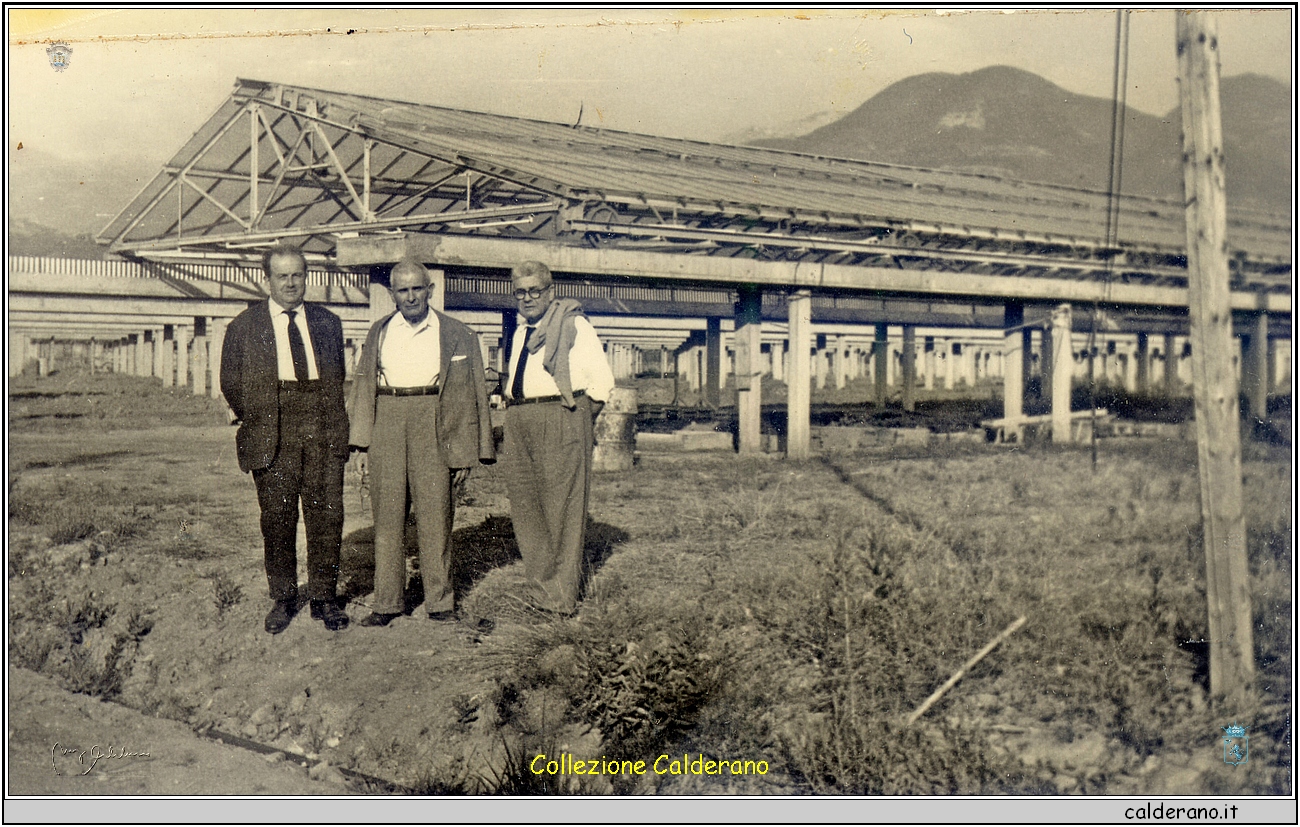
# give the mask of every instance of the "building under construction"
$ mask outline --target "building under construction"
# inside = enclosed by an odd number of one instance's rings
[[[769,375],[789,386],[787,452],[807,454],[810,386],[869,377],[880,401],[894,389],[907,408],[918,390],[999,377],[1008,421],[1017,428],[1031,371],[1052,399],[1054,438],[1068,439],[1070,382],[1090,363],[1135,389],[1176,381],[1187,352],[1188,298],[1183,204],[995,177],[706,143],[521,119],[251,80],[238,80],[230,97],[98,237],[121,262],[79,263],[10,259],[10,370],[21,369],[56,332],[108,347],[116,368],[211,391],[225,323],[264,295],[255,266],[262,248],[287,239],[303,246],[313,271],[309,299],[325,302],[344,318],[346,335],[358,345],[371,320],[393,308],[384,285],[390,264],[410,256],[443,273],[441,305],[479,330],[491,365],[515,322],[508,269],[520,260],[541,260],[554,271],[559,295],[579,298],[601,328],[617,373],[630,376],[648,362],[684,378],[715,406],[730,372],[736,393],[740,451],[760,451],[761,376]],[[1240,337],[1242,390],[1262,415],[1269,388],[1284,378],[1291,333],[1291,218],[1236,208],[1228,216],[1233,318]],[[1109,340],[1099,348],[1089,334],[1101,330]]]

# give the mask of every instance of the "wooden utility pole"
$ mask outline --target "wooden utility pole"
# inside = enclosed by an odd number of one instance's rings
[[[1230,305],[1216,19],[1212,13],[1178,11],[1176,32],[1182,119],[1192,365],[1201,507],[1207,570],[1211,693],[1239,706],[1250,695],[1254,672],[1251,598],[1248,580],[1243,506],[1238,389],[1232,358],[1234,351]]]

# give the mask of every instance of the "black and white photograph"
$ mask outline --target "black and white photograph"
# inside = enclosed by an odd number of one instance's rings
[[[1295,4],[1242,8],[682,8],[6,7],[7,354],[6,821],[75,820],[171,809],[179,820],[873,820],[926,822],[1295,821],[1294,390]]]

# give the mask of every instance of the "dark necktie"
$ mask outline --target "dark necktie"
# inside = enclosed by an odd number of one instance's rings
[[[524,376],[529,354],[528,343],[536,327],[528,325],[526,332],[521,353],[515,369],[515,374],[512,380],[511,391],[511,398],[515,400],[522,400],[524,396]]]
[[[296,311],[290,310],[285,311],[288,318],[288,334],[290,350],[296,379],[301,382],[309,380],[309,370],[305,346],[300,332],[295,321]]]

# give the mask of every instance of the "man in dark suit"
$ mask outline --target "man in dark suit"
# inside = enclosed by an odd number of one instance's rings
[[[449,542],[454,516],[453,494],[475,465],[496,461],[481,352],[476,334],[459,321],[429,308],[430,276],[423,264],[405,260],[391,270],[390,288],[398,311],[375,323],[368,334],[357,369],[349,408],[351,424],[350,445],[367,453],[375,531],[375,588],[372,614],[360,621],[360,626],[384,627],[403,613],[406,572],[403,542],[409,490],[417,521],[425,610],[431,620],[455,620],[455,597],[451,580]]]
[[[266,570],[274,606],[264,622],[267,632],[277,634],[287,628],[298,608],[296,533],[300,500],[306,526],[308,579],[311,614],[333,632],[347,627],[348,617],[335,601],[343,521],[343,472],[348,453],[348,424],[343,395],[344,361],[342,326],[338,317],[323,307],[304,303],[307,265],[300,250],[280,245],[265,252],[262,260],[270,298],[249,307],[228,325],[221,362],[221,390],[238,420],[237,451],[240,470],[253,474],[259,500]]]

